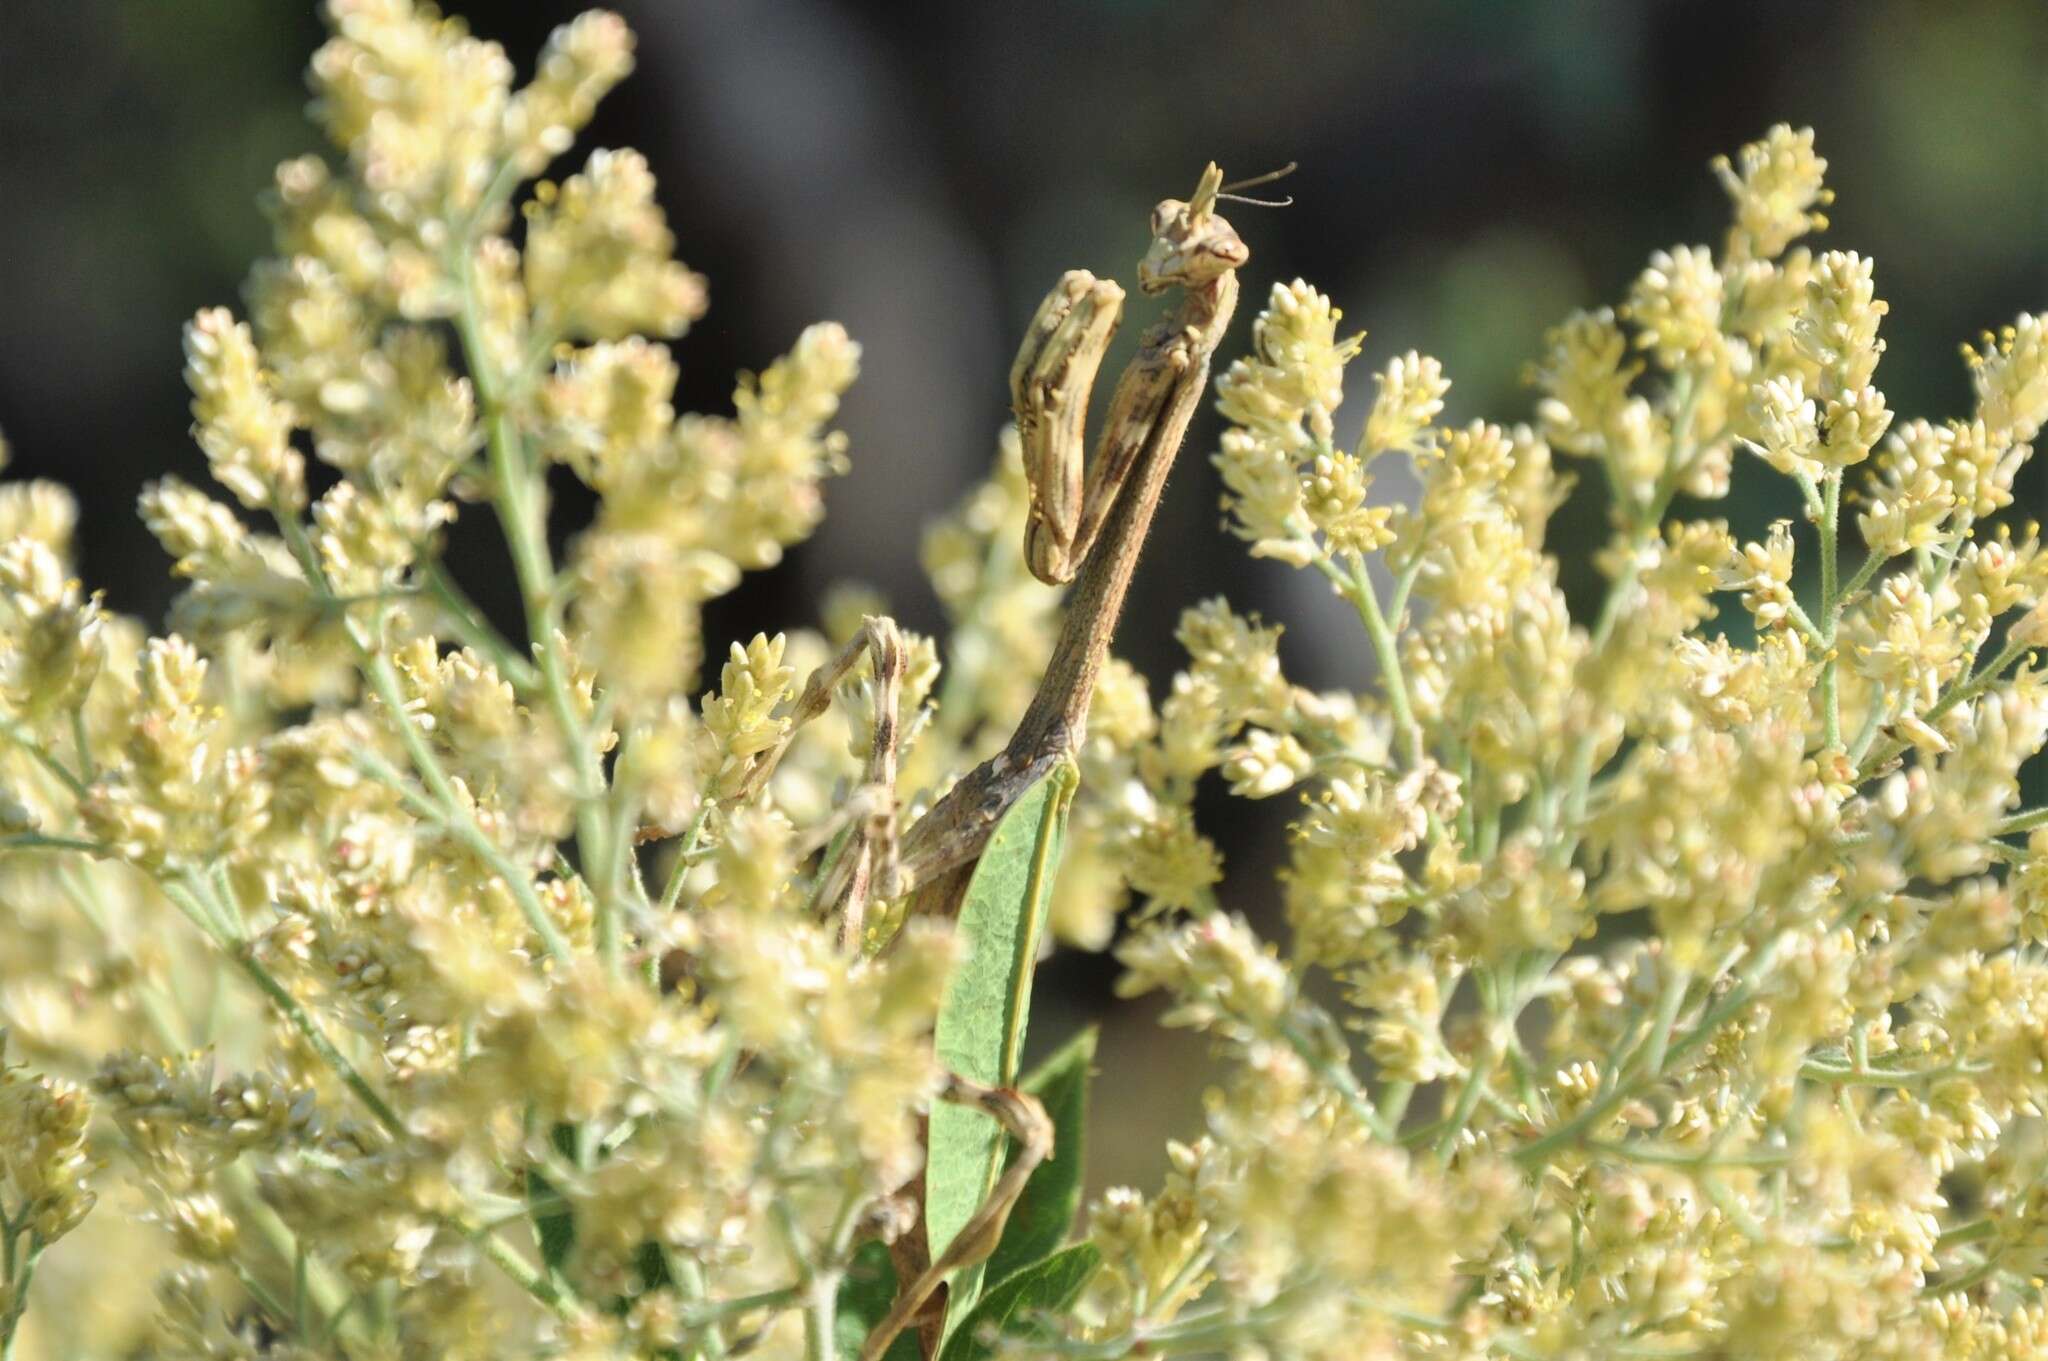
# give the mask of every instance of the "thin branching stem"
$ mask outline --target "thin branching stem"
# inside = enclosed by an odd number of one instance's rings
[[[570,665],[558,627],[560,591],[547,538],[545,482],[526,452],[505,390],[484,345],[475,284],[475,241],[464,239],[457,248],[453,268],[461,297],[455,327],[484,418],[493,507],[514,566],[528,634],[547,704],[569,756],[576,807],[578,855],[586,871],[607,861],[606,781],[593,737],[579,712]],[[616,972],[620,963],[620,905],[611,885],[597,884],[596,889],[598,949],[608,968]]]

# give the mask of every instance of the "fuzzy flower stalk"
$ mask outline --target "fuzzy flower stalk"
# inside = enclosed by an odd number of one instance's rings
[[[1007,431],[990,478],[923,539],[945,639],[899,630],[871,589],[835,589],[815,627],[706,637],[702,608],[809,536],[849,452],[833,423],[861,350],[826,322],[735,383],[729,412],[677,412],[678,344],[707,307],[641,156],[573,147],[598,102],[634,65],[627,26],[599,11],[557,29],[522,86],[505,51],[414,0],[330,0],[310,79],[326,151],[284,163],[266,200],[277,251],[251,273],[245,310],[203,309],[183,335],[194,435],[213,485],[154,481],[139,508],[185,587],[162,632],[114,613],[76,577],[73,500],[40,481],[0,485],[0,1357],[689,1360],[1044,1357],[2020,1357],[2046,1349],[2048,809],[2022,802],[2022,771],[2048,737],[2048,561],[2013,489],[2048,412],[2048,317],[2024,316],[1968,353],[1974,408],[1947,422],[1897,418],[1877,384],[1885,308],[1868,258],[1805,246],[1830,199],[1811,133],[1779,127],[1715,168],[1734,216],[1724,244],[1657,251],[1620,305],[1573,315],[1545,338],[1526,424],[1447,423],[1442,366],[1412,351],[1381,362],[1359,440],[1339,444],[1336,415],[1363,342],[1309,283],[1274,286],[1216,392],[1228,526],[1256,558],[1318,573],[1354,612],[1379,669],[1370,689],[1314,691],[1287,679],[1277,625],[1204,601],[1179,622],[1189,664],[1159,691],[1115,661],[1100,676],[1056,881],[1049,833],[1024,848],[1060,942],[1118,951],[1125,994],[1159,992],[1222,1060],[1200,1120],[1166,1148],[1155,1188],[1082,1192],[1082,1111],[1119,1119],[1117,1074],[1089,1094],[1093,1039],[1077,1036],[1012,1091],[964,1079],[945,1044],[988,962],[965,926],[910,913],[888,858],[897,834],[1010,736],[1047,665],[1059,610],[1021,550],[1035,490]],[[1236,798],[1293,801],[1277,923],[1256,922],[1193,808],[1213,772]],[[1608,507],[1601,601],[1567,601],[1545,527],[1578,481]],[[517,614],[492,620],[444,552],[458,512],[494,524]],[[1795,514],[1749,543],[1709,514],[1737,475],[1780,484]],[[882,1336],[915,1242],[950,1267],[917,1326]],[[961,1108],[987,1158],[960,1174],[940,1129]],[[1374,496],[1384,459],[1412,467],[1413,503]],[[551,504],[573,480],[597,508],[572,525]],[[946,1185],[963,1248],[930,1243]],[[1002,1019],[1021,1043],[1027,988]]]

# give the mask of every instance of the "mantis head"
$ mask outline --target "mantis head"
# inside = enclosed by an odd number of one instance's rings
[[[1153,242],[1138,267],[1140,288],[1150,295],[1176,287],[1196,292],[1245,263],[1250,252],[1233,227],[1213,210],[1223,186],[1221,170],[1212,161],[1206,168],[1191,201],[1167,199],[1156,205],[1152,217]]]

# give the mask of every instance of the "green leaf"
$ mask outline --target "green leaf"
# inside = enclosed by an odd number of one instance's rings
[[[1058,1312],[1070,1305],[1099,1265],[1101,1255],[1095,1246],[1083,1242],[1014,1274],[990,1289],[958,1325],[940,1351],[939,1361],[983,1361],[995,1351],[988,1338],[1003,1336],[1043,1339],[1049,1331],[1031,1316],[1038,1311]]]
[[[935,1047],[940,1063],[962,1076],[987,1085],[1014,1086],[1028,1015],[1031,979],[1069,807],[1078,776],[1071,762],[1062,762],[1023,794],[999,822],[970,880],[956,925],[964,956],[948,987],[936,1025]],[[928,1135],[926,1227],[930,1251],[935,1260],[983,1203],[1001,1170],[1007,1136],[988,1114],[943,1103],[932,1109]],[[965,1311],[978,1291],[982,1272],[971,1266],[956,1274],[948,1311]]]
[[[536,1166],[526,1170],[527,1201],[543,1265],[551,1275],[563,1270],[575,1245],[576,1233],[573,1211],[565,1204],[555,1187]],[[558,1124],[550,1131],[551,1141],[559,1153],[572,1161],[576,1156],[577,1127],[567,1124]]]
[[[1087,1091],[1099,1033],[1092,1025],[1078,1034],[1023,1079],[1023,1089],[1041,1099],[1055,1127],[1054,1154],[1034,1171],[1012,1212],[999,1245],[985,1266],[984,1280],[992,1285],[1055,1252],[1065,1241],[1080,1207],[1083,1185]]]
[[[889,1310],[897,1292],[897,1279],[887,1247],[875,1241],[861,1246],[848,1265],[839,1290],[835,1315],[835,1348],[842,1361],[855,1361],[869,1332]],[[884,1355],[884,1361],[919,1361],[917,1333],[913,1327],[898,1335]]]

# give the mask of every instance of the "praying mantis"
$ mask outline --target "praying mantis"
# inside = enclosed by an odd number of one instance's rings
[[[961,780],[904,837],[900,855],[918,912],[952,916],[991,829],[1021,794],[1079,749],[1100,670],[1107,659],[1125,597],[1165,482],[1207,382],[1211,359],[1233,314],[1240,290],[1235,271],[1250,258],[1246,244],[1214,208],[1225,187],[1213,161],[1205,169],[1191,200],[1163,200],[1152,212],[1152,241],[1138,268],[1139,285],[1148,295],[1181,289],[1181,306],[1147,331],[1114,390],[1095,459],[1085,462],[1085,422],[1096,374],[1120,320],[1123,290],[1080,269],[1066,273],[1038,307],[1011,370],[1010,384],[1029,497],[1024,555],[1033,573],[1050,585],[1074,582],[1065,623],[1038,689],[1005,749]]]
[[[1050,585],[1073,583],[1065,623],[1035,695],[1004,749],[961,779],[899,839],[894,835],[895,700],[905,665],[904,646],[892,620],[869,617],[834,659],[811,675],[791,712],[790,733],[824,712],[834,688],[867,655],[873,664],[878,722],[863,788],[887,789],[835,863],[825,899],[838,915],[844,940],[858,941],[867,901],[912,894],[911,911],[950,917],[995,826],[1024,792],[1071,758],[1081,743],[1098,676],[1107,658],[1127,591],[1169,471],[1207,383],[1210,362],[1239,300],[1236,272],[1250,257],[1242,238],[1214,209],[1231,191],[1279,178],[1293,167],[1228,186],[1212,162],[1189,200],[1164,199],[1153,211],[1151,245],[1138,266],[1139,288],[1151,295],[1181,289],[1180,307],[1146,331],[1111,400],[1094,460],[1085,458],[1085,426],[1091,390],[1121,316],[1124,290],[1083,270],[1068,271],[1040,303],[1011,369],[1010,385],[1029,499],[1024,549],[1032,573]],[[736,797],[750,798],[773,772],[786,740],[755,765]]]
[[[990,1115],[1019,1144],[1000,1176],[993,1164],[979,1204],[934,1256],[923,1219],[890,1246],[901,1287],[890,1310],[866,1337],[860,1361],[876,1361],[913,1321],[927,1359],[936,1352],[945,1315],[945,1281],[992,1252],[1027,1178],[1051,1152],[1052,1126],[1035,1100],[1011,1089],[1053,852],[1078,781],[1074,757],[1084,737],[1089,709],[1150,524],[1240,293],[1236,272],[1250,257],[1243,240],[1215,208],[1230,191],[1279,178],[1294,167],[1228,187],[1212,161],[1189,200],[1165,199],[1153,209],[1150,245],[1138,267],[1139,288],[1151,295],[1180,290],[1179,307],[1146,331],[1116,386],[1093,460],[1086,459],[1085,434],[1090,393],[1122,315],[1123,288],[1081,270],[1068,271],[1039,305],[1011,368],[1010,387],[1029,499],[1023,554],[1033,574],[1050,585],[1073,583],[1065,622],[1035,695],[1004,749],[961,779],[899,839],[896,834],[897,707],[907,650],[893,621],[870,617],[837,656],[808,680],[792,711],[790,731],[823,712],[835,687],[866,655],[872,663],[876,720],[857,819],[821,877],[821,898],[836,913],[843,946],[860,950],[866,904],[908,896],[910,913],[958,917],[977,868],[1005,816],[1044,784],[1046,791],[1022,903],[1010,904],[1021,960],[1009,985],[1025,995],[1009,998],[990,1082],[950,1072],[940,1099]],[[749,797],[774,769],[780,747],[761,760],[740,793]],[[911,1194],[925,1200],[922,1178]]]

